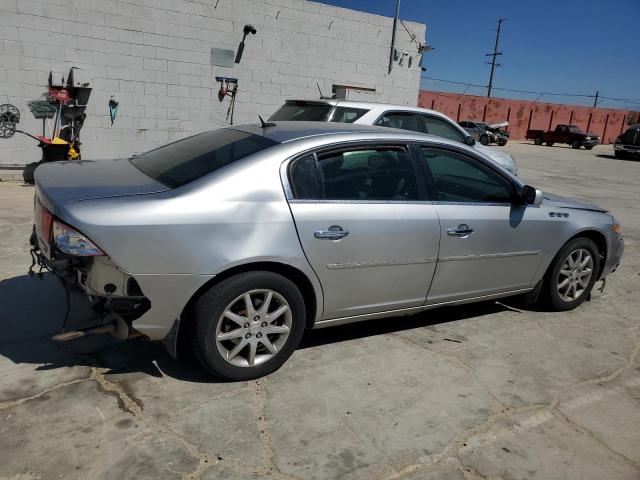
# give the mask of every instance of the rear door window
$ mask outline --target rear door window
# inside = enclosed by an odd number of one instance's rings
[[[399,147],[380,147],[373,149],[361,149],[322,154],[318,156],[325,199],[330,200],[372,200],[395,201],[418,200],[418,194],[415,174],[407,149]]]
[[[220,168],[278,144],[275,140],[229,128],[224,128],[189,137],[158,148],[134,157],[130,160],[135,167],[150,177],[171,188],[179,187],[204,176]]]
[[[420,125],[417,115],[412,113],[406,112],[408,113],[387,113],[376,122],[376,125],[388,127],[419,132],[424,132]]]

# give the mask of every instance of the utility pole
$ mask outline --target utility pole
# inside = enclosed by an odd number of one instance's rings
[[[502,22],[506,20],[506,18],[500,18],[498,21],[498,27],[496,32],[496,36],[494,49],[493,53],[486,54],[486,56],[492,56],[492,62],[484,62],[491,65],[490,77],[488,87],[487,97],[491,97],[495,67],[499,67],[502,65],[496,62],[496,57],[503,54],[500,52],[498,50],[499,39],[501,27]]]
[[[593,107],[594,109],[597,106],[599,94],[599,91],[597,91],[595,95]]]
[[[399,16],[400,6],[400,0],[396,0],[396,11],[393,24],[392,36],[389,62],[388,73],[391,74],[393,65],[395,50],[396,29]]]

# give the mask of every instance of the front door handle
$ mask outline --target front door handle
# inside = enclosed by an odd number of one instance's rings
[[[448,235],[453,236],[464,238],[468,237],[470,235],[475,231],[466,224],[461,224],[456,227],[447,229],[447,233]]]
[[[346,230],[345,230],[340,226],[336,225],[332,225],[326,230],[316,230],[314,233],[314,237],[318,239],[339,240],[347,236],[350,233]]]

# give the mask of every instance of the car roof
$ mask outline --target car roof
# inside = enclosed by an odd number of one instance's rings
[[[285,103],[293,103],[298,102],[322,104],[337,105],[347,107],[359,108],[372,110],[373,109],[396,110],[411,111],[411,112],[435,114],[439,116],[445,116],[445,115],[434,110],[418,107],[414,107],[406,105],[397,105],[380,102],[353,101],[349,100],[333,99],[288,99]]]
[[[425,142],[437,145],[448,145],[463,149],[475,155],[487,156],[481,152],[460,142],[429,134],[406,130],[386,127],[357,124],[349,124],[334,122],[282,121],[269,122],[272,126],[262,127],[261,123],[250,123],[231,126],[226,128],[242,131],[267,138],[281,145],[296,145],[300,148],[314,148],[324,144],[340,143],[346,141],[374,141],[378,140],[386,142]]]

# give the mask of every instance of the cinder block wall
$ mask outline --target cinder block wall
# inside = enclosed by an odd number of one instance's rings
[[[399,23],[397,33],[397,48],[414,56],[413,67],[395,65],[391,76],[387,72],[393,19],[301,0],[0,0],[0,103],[12,103],[22,111],[19,128],[34,133],[41,132],[41,122],[34,120],[26,105],[26,100],[42,97],[50,70],[66,74],[71,66],[81,67],[93,82],[93,90],[82,135],[84,159],[127,156],[196,133],[225,125],[229,98],[220,103],[215,75],[239,78],[239,89],[235,112],[235,123],[255,121],[258,114],[268,116],[288,98],[318,98],[318,83],[325,94],[330,94],[333,83],[376,88],[375,98],[380,101],[411,105],[417,105],[420,74],[416,43]],[[0,164],[22,164],[40,159],[40,151],[32,139],[16,134],[12,139],[0,141]],[[229,68],[210,65],[210,48],[215,47],[237,50],[245,24],[255,25],[258,34],[248,36],[241,63]],[[120,100],[120,113],[114,125],[110,126],[107,103],[112,94]],[[417,41],[424,41],[425,25],[405,22]]]
[[[449,116],[456,121],[474,120],[494,123],[509,121],[510,139],[520,140],[525,138],[528,129],[552,130],[559,124],[575,124],[587,132],[595,133],[603,144],[613,143],[616,137],[625,131],[631,123],[638,123],[640,115],[636,112],[617,109],[599,108],[523,100],[499,98],[490,98],[471,95],[461,96],[457,93],[424,91],[419,94],[419,106],[436,110]]]

